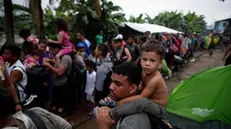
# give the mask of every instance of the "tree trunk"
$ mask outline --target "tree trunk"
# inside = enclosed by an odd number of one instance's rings
[[[99,19],[101,16],[101,11],[100,0],[93,0],[93,4],[97,15]]]
[[[10,44],[15,42],[14,37],[14,26],[13,13],[12,0],[4,0],[4,2],[3,0],[4,4],[5,20],[5,27],[4,27],[5,29],[6,43]]]
[[[41,0],[30,0],[30,8],[32,12],[32,17],[35,22],[36,29],[36,33],[39,38],[43,38],[45,37],[44,32],[44,25],[43,16],[43,12],[41,4]]]

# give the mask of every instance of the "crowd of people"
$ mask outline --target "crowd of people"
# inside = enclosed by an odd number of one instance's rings
[[[118,128],[123,129],[138,129],[142,128],[149,129],[161,125],[159,123],[163,122],[168,125],[164,118],[165,114],[165,108],[168,103],[168,89],[163,78],[168,78],[172,76],[173,72],[184,66],[187,62],[191,62],[195,61],[194,55],[196,51],[200,51],[206,49],[206,41],[201,35],[195,34],[175,34],[161,33],[152,35],[147,31],[144,35],[136,37],[130,35],[126,41],[122,34],[118,34],[106,41],[102,31],[96,36],[94,44],[85,38],[84,34],[80,32],[75,35],[79,42],[74,44],[69,40],[67,23],[62,19],[56,19],[58,34],[57,40],[45,39],[38,39],[30,34],[29,29],[22,29],[19,35],[25,40],[21,48],[13,44],[7,44],[2,47],[1,54],[3,58],[0,59],[2,87],[0,89],[0,101],[5,105],[0,107],[0,127],[6,129],[9,127],[14,127],[32,129],[38,128],[61,129],[66,129],[71,128],[73,113],[77,106],[82,106],[83,100],[88,100],[89,115],[95,115],[100,129],[108,129],[114,125]],[[217,46],[213,39],[208,48],[213,50]],[[229,41],[220,40],[226,47]],[[230,51],[224,58],[230,59]],[[69,123],[64,120],[65,118]]]

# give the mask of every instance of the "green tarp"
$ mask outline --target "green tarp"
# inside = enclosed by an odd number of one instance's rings
[[[187,79],[177,86],[169,97],[169,103],[167,107],[167,111],[173,114],[181,116],[201,123],[208,121],[219,121],[226,124],[231,125],[231,65],[226,67],[218,67],[206,70],[195,75]]]

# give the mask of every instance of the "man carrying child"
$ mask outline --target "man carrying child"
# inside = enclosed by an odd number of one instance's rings
[[[118,120],[117,118],[129,117],[129,115],[135,114],[139,112],[144,112],[158,118],[162,118],[165,112],[164,107],[166,107],[168,103],[168,90],[165,83],[163,78],[158,70],[161,68],[164,51],[161,45],[158,41],[152,40],[142,46],[142,55],[141,60],[142,72],[142,76],[141,83],[131,86],[125,90],[123,84],[123,80],[127,79],[129,84],[136,79],[132,78],[129,78],[129,76],[125,74],[126,69],[123,69],[123,72],[117,75],[113,73],[112,76],[112,83],[110,87],[111,92],[110,95],[111,99],[117,102],[117,107],[111,110],[109,116],[109,110],[107,107],[97,108],[96,111],[96,116],[100,124],[98,125],[109,126],[106,124],[113,124],[114,120]],[[118,96],[120,92],[117,91],[123,90],[127,92],[131,93],[127,95]],[[125,129],[136,124],[134,123],[128,126],[124,127]],[[138,84],[141,94],[138,94]],[[121,77],[127,77],[124,79]],[[135,128],[139,128],[138,124],[137,127]],[[134,119],[133,117],[129,119]],[[120,64],[123,65],[125,64]],[[149,127],[144,127],[147,128]]]

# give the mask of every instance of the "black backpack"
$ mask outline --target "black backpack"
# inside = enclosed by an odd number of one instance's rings
[[[110,89],[109,88],[111,84],[111,76],[113,71],[111,71],[113,70],[109,68],[109,71],[106,75],[106,77],[104,81],[102,94],[102,98],[103,98],[107,97],[110,93]]]
[[[76,63],[76,59],[75,55],[71,55],[72,61],[72,67],[70,75],[66,75],[68,76],[68,84],[71,84],[73,86],[79,86],[81,80],[80,79],[82,75],[80,66]]]
[[[26,100],[27,99],[32,95],[37,95],[39,99],[40,97],[42,100],[41,96],[42,97],[44,93],[44,86],[45,88],[44,82],[46,82],[48,77],[49,73],[46,69],[45,67],[39,65],[35,66],[34,67],[30,68],[25,71],[22,67],[18,66],[13,67],[12,71],[13,69],[14,71],[14,68],[18,67],[22,69],[24,73],[25,72],[27,76],[27,84],[25,88],[19,83],[21,82],[16,82],[16,84],[17,84],[25,91],[23,92],[27,94],[27,96]]]
[[[126,59],[122,58],[126,56],[125,49],[125,47],[123,47],[120,57],[119,61],[116,56],[116,52],[118,51],[114,50],[112,54],[111,59],[113,63],[113,66],[116,66],[126,61],[128,59],[124,58]]]
[[[96,89],[97,94],[96,92],[94,99],[97,104],[101,99],[103,99],[109,95],[110,91],[109,86],[110,88],[111,80],[111,76],[113,72],[112,68],[109,68],[105,66],[105,68],[109,69],[108,73],[107,73],[105,78],[104,81],[103,87],[103,91],[97,91]]]

